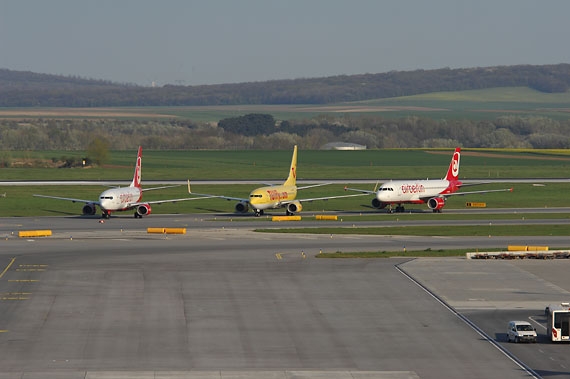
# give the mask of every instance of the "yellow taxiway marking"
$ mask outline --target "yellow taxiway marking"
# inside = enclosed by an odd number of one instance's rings
[[[11,279],[13,280],[8,280],[8,282],[39,282],[39,280],[33,280],[27,279],[23,280]]]
[[[1,302],[2,301],[19,300],[29,300],[29,297],[0,297]]]
[[[275,255],[277,259],[278,260],[282,260],[282,256],[281,253],[276,253]]]
[[[27,268],[19,268],[15,270],[18,272],[42,272],[46,271],[45,269]]]
[[[0,330],[0,333],[4,333],[8,332],[8,330]]]
[[[8,271],[13,264],[16,259],[17,258],[12,258],[10,262],[7,266],[0,274],[0,278],[2,278],[4,274]]]

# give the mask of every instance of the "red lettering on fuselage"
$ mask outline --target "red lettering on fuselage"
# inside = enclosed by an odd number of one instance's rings
[[[276,201],[285,200],[288,198],[288,192],[286,191],[282,191],[282,192],[275,190],[267,190],[268,195],[270,200],[272,201]]]
[[[135,199],[136,195],[132,193],[122,193],[120,194],[119,195],[119,201],[122,203],[130,203],[134,201],[136,201],[139,199]]]
[[[425,190],[424,185],[416,183],[417,184],[405,184],[401,186],[402,193],[406,194],[407,193],[421,193],[425,192]]]

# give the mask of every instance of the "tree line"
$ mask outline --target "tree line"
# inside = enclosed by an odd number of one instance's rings
[[[177,106],[259,104],[321,104],[376,99],[443,91],[454,91],[502,87],[525,86],[542,92],[555,93],[567,92],[570,85],[570,64],[551,65],[523,65],[451,69],[447,68],[432,70],[398,71],[377,74],[343,75],[319,78],[283,80],[229,84],[193,86],[167,85],[160,87],[148,87],[97,80],[0,69],[0,107],[96,107],[119,106]]]
[[[458,146],[473,148],[570,148],[570,120],[558,120],[536,116],[502,116],[490,121],[460,120],[441,120],[412,116],[395,119],[389,119],[378,116],[355,117],[333,116],[322,116],[309,120],[293,120],[276,122],[271,115],[252,114],[223,120],[217,125],[180,120],[170,120],[58,119],[0,120],[0,167],[11,167],[11,151],[57,150],[70,151],[88,151],[87,157],[95,162],[103,162],[105,150],[132,150],[141,145],[148,149],[163,150],[182,149],[289,149],[296,144],[303,149],[319,149],[331,142],[357,143],[371,149],[386,148],[450,148]]]

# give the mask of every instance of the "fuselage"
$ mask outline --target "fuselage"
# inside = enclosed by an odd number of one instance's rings
[[[458,190],[461,185],[461,181],[451,181],[443,179],[439,180],[428,180],[406,181],[392,181],[382,184],[376,192],[376,197],[380,202],[389,204],[392,203],[425,203],[430,198],[441,195],[452,193]]]
[[[107,190],[101,193],[99,198],[100,206],[104,211],[120,211],[132,208],[131,204],[138,202],[142,199],[142,190],[137,187],[125,187],[121,188],[115,188]]]
[[[250,193],[249,198],[249,202],[252,208],[259,210],[262,210],[281,207],[284,202],[289,202],[295,200],[297,193],[297,186],[289,186],[281,185],[279,186],[270,186],[257,188]]]

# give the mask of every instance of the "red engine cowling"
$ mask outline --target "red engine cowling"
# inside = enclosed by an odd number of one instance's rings
[[[249,208],[248,204],[245,202],[240,202],[235,205],[235,212],[240,213],[244,213],[248,212]]]
[[[387,205],[387,204],[382,202],[376,198],[375,197],[372,201],[372,206],[377,209],[384,209]]]
[[[445,198],[435,197],[430,199],[429,199],[427,204],[429,208],[435,211],[439,211],[440,210],[444,207],[445,203]]]
[[[150,215],[152,211],[151,208],[152,207],[148,204],[141,204],[136,207],[136,214],[140,217],[147,216],[145,215]]]
[[[298,201],[293,201],[287,205],[287,214],[292,215],[301,211],[302,210],[302,206],[300,202]]]
[[[97,208],[95,204],[91,203],[90,203],[83,205],[82,211],[83,215],[93,215],[97,212]]]

